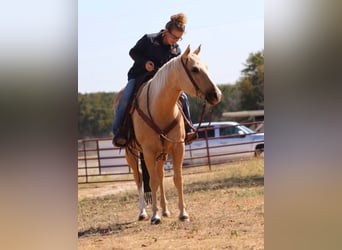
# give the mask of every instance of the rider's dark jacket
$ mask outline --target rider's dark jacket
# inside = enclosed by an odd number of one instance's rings
[[[147,73],[145,66],[146,61],[151,61],[155,64],[155,69],[158,69],[172,58],[178,56],[181,52],[179,45],[176,43],[172,45],[167,45],[163,44],[162,39],[162,35],[163,31],[162,29],[159,33],[147,34],[144,35],[129,52],[129,54],[134,61],[133,65],[130,69],[128,73],[128,80],[132,79],[137,78]]]

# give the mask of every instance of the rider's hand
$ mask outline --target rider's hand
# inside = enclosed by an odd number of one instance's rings
[[[145,64],[145,69],[149,72],[153,71],[155,67],[154,68],[154,63],[151,61],[147,61]]]

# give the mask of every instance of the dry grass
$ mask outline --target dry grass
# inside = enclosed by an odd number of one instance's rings
[[[194,174],[186,174],[194,171],[190,169],[184,170],[184,190],[187,207],[191,222],[187,223],[178,221],[177,196],[173,185],[172,178],[166,178],[165,182],[166,190],[171,217],[162,219],[162,223],[158,225],[150,225],[149,221],[137,222],[138,209],[136,189],[130,188],[111,194],[89,198],[79,197],[79,214],[78,223],[79,239],[78,243],[79,249],[139,249],[143,248],[150,249],[264,249],[264,177],[263,159],[255,159],[247,161],[227,164],[213,167],[211,172],[205,172]],[[149,206],[147,211],[151,213]]]

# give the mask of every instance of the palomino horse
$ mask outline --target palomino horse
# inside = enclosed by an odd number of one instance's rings
[[[180,119],[181,115],[180,109],[177,102],[182,91],[190,95],[198,97],[211,105],[217,104],[221,99],[221,92],[208,75],[207,69],[204,63],[198,57],[200,46],[191,54],[189,45],[184,53],[172,59],[161,67],[153,77],[139,91],[135,100],[131,114],[134,130],[136,140],[126,147],[126,158],[129,165],[133,171],[135,181],[138,189],[140,214],[139,215],[139,220],[147,219],[147,215],[142,186],[142,175],[138,167],[138,152],[143,152],[145,160],[150,177],[150,186],[152,194],[152,211],[151,224],[157,224],[161,222],[157,206],[157,191],[160,190],[160,205],[162,209],[162,215],[166,217],[170,215],[168,208],[163,186],[164,164],[168,153],[172,156],[174,175],[174,183],[178,192],[179,219],[182,221],[189,221],[189,217],[185,209],[183,193],[182,166],[185,148],[184,141],[185,135],[184,120]]]

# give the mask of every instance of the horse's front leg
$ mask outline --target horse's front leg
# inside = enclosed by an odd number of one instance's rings
[[[135,180],[138,192],[139,200],[139,211],[138,220],[144,220],[148,218],[147,212],[146,211],[146,207],[144,199],[142,184],[142,176],[141,172],[138,167],[138,158],[132,154],[129,150],[126,150],[126,159],[128,164],[132,170],[133,172],[134,180]]]
[[[164,188],[164,182],[163,184],[164,176],[164,163],[166,162],[161,160],[157,162],[157,166],[159,178],[160,194],[160,203],[162,210],[162,215],[165,217],[169,217],[170,215],[170,213],[167,207],[167,202],[165,193]]]
[[[185,206],[183,194],[183,185],[182,168],[183,156],[182,152],[179,152],[179,153],[173,156],[174,179],[174,183],[178,192],[178,205],[180,213],[179,214],[179,220],[184,221],[190,221],[189,216],[185,210]]]
[[[148,153],[144,151],[144,157],[148,171],[150,176],[150,180],[149,184],[151,189],[152,197],[152,211],[151,224],[159,224],[161,221],[160,217],[158,213],[157,198],[157,193],[159,185],[160,182],[155,159],[155,155],[152,153]]]

